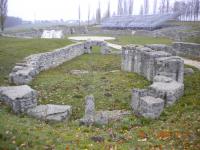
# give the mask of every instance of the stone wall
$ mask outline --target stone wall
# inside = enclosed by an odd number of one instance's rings
[[[122,48],[122,70],[130,72],[135,72],[147,78],[148,80],[153,81],[154,77],[157,75],[162,75],[173,78],[175,81],[179,82],[183,82],[183,73],[184,65],[183,60],[179,57],[173,56],[169,53],[162,51],[156,51],[148,47],[139,46],[135,45],[129,45],[131,46],[126,46]]]
[[[184,73],[184,62],[181,58],[176,56],[172,56],[172,54],[162,51],[160,51],[159,46],[156,50],[150,49],[152,48],[136,45],[130,45],[122,48],[122,62],[121,67],[123,71],[134,72],[139,74],[147,78],[148,80],[154,83],[146,89],[133,89],[132,93],[132,97],[131,106],[135,114],[141,116],[148,118],[158,118],[163,111],[164,107],[169,106],[173,104],[183,95],[184,91],[183,79]]]
[[[179,42],[174,42],[172,46],[176,51],[177,55],[187,55],[196,57],[200,57],[200,44],[193,43]]]
[[[108,52],[107,43],[103,41],[88,41],[84,43],[79,43],[71,45],[58,49],[55,50],[51,52],[36,54],[26,57],[21,63],[17,63],[15,67],[13,69],[9,76],[9,79],[10,83],[18,85],[22,85],[30,83],[35,76],[41,71],[56,67],[63,63],[83,54],[87,53],[91,53],[91,50],[92,46],[101,46],[101,53],[103,54],[107,54]]]

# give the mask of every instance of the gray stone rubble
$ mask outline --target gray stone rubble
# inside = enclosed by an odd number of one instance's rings
[[[171,51],[169,47],[161,45],[142,46],[136,45],[130,45],[122,48],[122,63],[121,67],[123,71],[135,72],[147,78],[148,80],[154,83],[146,89],[133,89],[132,93],[132,97],[131,106],[135,114],[141,116],[148,118],[158,118],[165,107],[173,104],[183,95],[184,91],[184,86],[183,82],[184,74],[184,64],[183,60],[179,57],[173,56],[166,51]],[[163,48],[165,52],[161,51]]]
[[[46,121],[61,121],[69,119],[72,113],[72,109],[71,106],[65,105],[55,105],[49,104],[47,105],[39,105],[33,108],[27,110],[27,114],[38,119],[40,119]]]
[[[101,124],[99,125],[107,124],[112,121],[114,121],[122,119],[124,116],[131,115],[131,112],[129,111],[121,110],[105,111],[95,111],[95,105],[94,98],[91,94],[90,96],[86,96],[85,101],[86,101],[85,108],[85,113],[84,117],[79,120],[80,124],[83,125],[88,125]]]
[[[37,92],[26,85],[21,85],[23,86],[14,86],[4,87],[0,87],[0,100],[1,100],[5,103],[9,105],[15,113],[23,113],[28,109],[37,106]]]

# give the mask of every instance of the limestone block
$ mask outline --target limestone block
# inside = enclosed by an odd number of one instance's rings
[[[147,95],[147,90],[145,89],[133,89],[132,91],[132,95],[131,106],[135,114],[136,114],[140,113],[138,112],[139,110],[138,109],[140,105],[140,97],[148,96]]]
[[[85,116],[79,120],[80,124],[83,125],[95,125],[93,124],[105,125],[113,121],[116,121],[121,119],[126,116],[131,115],[131,112],[130,111],[120,110],[106,111],[108,110],[104,111],[98,111],[92,116]]]
[[[161,98],[165,100],[165,105],[168,106],[173,105],[182,95],[183,97],[184,91],[184,84],[174,81],[170,82],[154,82],[149,88],[149,94],[152,96]]]
[[[157,58],[155,64],[155,69],[156,75],[160,75],[164,76],[169,77],[178,82],[183,83],[184,75],[184,62],[180,57],[174,56],[170,56],[172,57],[165,57]]]
[[[40,119],[46,121],[62,121],[70,118],[70,117],[72,113],[72,107],[67,105],[58,105],[48,104],[46,105],[39,105],[33,108],[27,110],[27,114],[38,119]]]
[[[11,106],[12,110],[16,113],[22,113],[26,111],[28,109],[37,106],[37,92],[26,85],[21,85],[23,86],[16,86],[4,87],[0,87],[0,100],[1,100],[7,104]]]
[[[161,98],[156,98],[149,96],[144,96],[146,97],[141,97],[140,99],[141,101],[139,109],[139,114],[144,117],[147,118],[149,118],[154,119],[159,117],[162,112],[164,108],[164,100],[160,99]]]
[[[91,96],[86,96],[85,101],[86,101],[85,106],[85,116],[91,116],[95,114],[95,105],[94,100],[95,102],[94,97],[93,95],[89,95]]]

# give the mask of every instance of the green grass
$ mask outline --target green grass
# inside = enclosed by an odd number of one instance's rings
[[[187,39],[186,42],[196,43],[200,44],[200,37],[191,37]]]
[[[14,66],[16,62],[18,62],[22,61],[24,57],[29,56],[30,54],[41,53],[39,52],[44,52],[55,49],[56,48],[62,47],[70,44],[71,42],[65,39],[59,40],[61,39],[22,39],[10,38],[6,38],[0,37],[0,81],[0,85],[5,85],[9,83],[7,83],[8,75],[11,71],[11,70]]]
[[[43,72],[35,78],[32,84],[34,89],[38,90],[40,94],[39,102],[43,104],[53,103],[58,104],[68,104],[73,106],[73,118],[76,119],[81,117],[84,112],[84,97],[88,95],[93,94],[95,98],[97,109],[106,109],[110,110],[121,109],[130,109],[129,105],[131,97],[131,93],[130,90],[134,87],[141,88],[146,86],[150,84],[142,77],[136,74],[130,73],[124,73],[120,71],[120,65],[121,57],[117,55],[109,55],[105,56],[100,54],[100,52],[82,56],[77,58],[76,58],[69,62],[67,62],[60,66],[55,69],[50,70]],[[89,71],[89,74],[81,75],[73,75],[69,72],[72,70],[85,70]],[[109,72],[114,70],[118,70],[115,72]]]
[[[200,71],[196,69],[194,74],[190,76],[186,76],[184,80],[185,88],[185,95],[173,106],[165,109],[160,118],[156,120],[151,120],[142,118],[138,118],[133,115],[129,117],[125,117],[122,121],[115,122],[105,126],[90,126],[92,127],[79,126],[77,119],[83,116],[84,106],[84,97],[88,94],[94,94],[96,106],[97,110],[104,109],[126,109],[130,110],[129,102],[131,97],[130,90],[134,87],[142,88],[150,84],[144,78],[133,73],[127,73],[119,71],[109,72],[113,70],[120,70],[120,57],[115,55],[102,56],[98,54],[98,49],[95,48],[94,53],[90,55],[84,55],[65,63],[57,68],[45,71],[38,75],[32,83],[32,86],[39,91],[39,103],[44,104],[48,103],[63,104],[71,104],[73,107],[73,114],[71,120],[59,123],[43,122],[29,117],[25,115],[16,115],[12,113],[10,108],[0,102],[0,149],[16,150],[16,148],[24,150],[53,149],[59,150],[68,149],[84,149],[93,150],[117,148],[117,150],[142,149],[146,150],[153,149],[181,149],[199,150],[200,148],[200,98]],[[78,76],[73,75],[69,72],[74,69],[88,70],[89,74]],[[20,46],[13,55],[7,56],[14,63],[15,57],[22,57]],[[89,139],[93,136],[102,136],[106,140],[102,143],[96,143]],[[113,138],[108,134],[111,129],[117,138]],[[5,63],[8,67],[3,67],[4,70],[10,66]],[[30,53],[34,53],[33,49]],[[46,43],[46,40],[41,43]],[[106,95],[108,92],[110,96]],[[15,51],[13,45],[13,51]],[[23,46],[22,41],[21,46]]]
[[[134,36],[120,36],[115,39],[117,40],[112,41],[112,43],[121,44],[119,45],[135,44],[143,45],[148,44],[165,44],[169,45],[173,42],[171,40],[167,38],[157,37],[158,38],[152,37],[136,36],[132,35]]]

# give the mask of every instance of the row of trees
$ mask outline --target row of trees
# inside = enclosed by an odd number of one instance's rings
[[[190,20],[190,21],[193,20],[195,21],[199,19],[200,11],[200,0],[190,0],[186,2],[182,1],[178,1],[180,2],[176,1],[174,4],[174,6],[173,11],[176,12],[180,12],[181,14],[181,15],[180,19],[183,20],[187,21]]]
[[[172,4],[171,2],[170,4],[170,0],[153,0],[153,8],[151,9],[153,10],[151,13],[156,14],[163,14],[167,13],[176,12],[181,13],[181,15],[180,19],[183,20],[188,20],[192,21],[193,20],[195,21],[199,19],[200,13],[200,0],[188,0],[176,1]],[[121,15],[119,16],[126,15],[132,15],[134,10],[135,6],[134,0],[118,0],[118,5],[116,13],[112,13],[112,17],[114,15]],[[106,12],[102,17],[101,14],[101,7],[100,0],[96,12],[96,21],[98,24],[102,22],[100,21],[105,18],[109,18],[111,15],[110,6],[110,2],[108,3]],[[140,10],[140,15],[146,15],[150,14],[150,4],[152,1],[148,0],[143,0],[143,5],[141,5]],[[89,25],[90,15],[90,10],[89,8],[88,15],[88,23]]]

